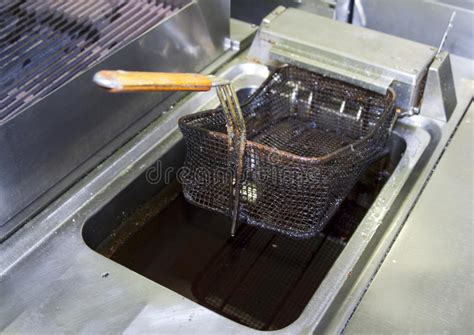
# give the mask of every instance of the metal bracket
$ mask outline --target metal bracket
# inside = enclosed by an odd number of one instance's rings
[[[349,63],[323,52],[315,53],[306,52],[280,44],[273,44],[270,50],[270,58],[278,61],[282,63],[290,63],[309,70],[365,88],[381,94],[386,94],[387,90],[394,79],[381,75],[380,71],[376,72],[371,69],[362,70],[354,65],[354,63]]]
[[[429,67],[426,82],[425,88],[422,99],[420,114],[427,116],[440,121],[447,122],[456,107],[457,101],[449,54],[446,52],[441,52],[434,60]]]
[[[409,111],[418,106],[422,81],[426,74],[427,69],[436,54],[436,49],[411,41],[363,28],[343,23],[299,10],[280,7],[267,16],[263,21],[249,51],[249,59],[271,66],[278,66],[285,63],[291,64],[380,93],[384,95],[389,87],[393,88],[397,95],[396,106],[405,111]]]
[[[243,50],[248,47],[251,43],[253,38],[257,31],[257,26],[246,23],[246,22],[231,18],[230,21],[230,37],[225,38],[224,45],[224,49],[227,50],[239,51]]]

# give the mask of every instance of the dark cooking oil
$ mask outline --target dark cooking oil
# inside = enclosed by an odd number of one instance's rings
[[[194,206],[186,202],[177,183],[170,185],[162,192],[151,199],[126,220],[114,234],[114,238],[100,246],[101,253],[132,270],[226,317],[253,328],[263,330],[281,329],[296,320],[326,275],[395,167],[388,164],[388,159],[384,158],[374,163],[360,180],[322,233],[310,239],[299,240],[243,224],[238,227],[235,237],[229,236],[231,222],[229,218]]]

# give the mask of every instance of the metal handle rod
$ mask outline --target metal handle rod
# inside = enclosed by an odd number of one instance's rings
[[[447,39],[450,29],[452,28],[454,19],[456,15],[456,11],[453,11],[449,20],[448,25],[444,33],[441,41],[436,54],[435,57],[437,57],[441,51]]]
[[[231,84],[228,84],[217,87],[217,93],[225,114],[228,136],[228,141],[229,155],[228,160],[230,169],[235,171],[235,179],[231,183],[231,187],[230,191],[231,197],[232,219],[231,236],[235,236],[240,209],[240,192],[242,184],[243,166],[243,162],[246,145],[246,130],[245,123],[237,96],[234,89]]]

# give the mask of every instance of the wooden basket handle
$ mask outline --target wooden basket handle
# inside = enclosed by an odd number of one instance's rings
[[[115,71],[104,70],[96,73],[93,80],[99,86],[112,92],[130,92],[153,91],[209,91],[213,85],[212,77],[206,75],[190,73],[173,73],[151,72],[132,72],[119,70]]]

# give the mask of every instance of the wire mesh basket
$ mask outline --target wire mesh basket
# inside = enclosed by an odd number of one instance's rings
[[[396,117],[394,107],[395,94],[390,89],[385,96],[293,66],[276,69],[261,86],[241,107],[245,124],[247,140],[243,160],[243,177],[234,194],[230,191],[235,180],[234,163],[229,152],[233,134],[228,131],[224,111],[220,108],[186,116],[180,119],[179,126],[184,136],[186,151],[184,171],[180,177],[186,199],[198,206],[232,216],[232,198],[236,196],[240,199],[238,217],[241,222],[262,227],[300,238],[308,238],[319,232],[329,220],[365,169],[383,153]]]

